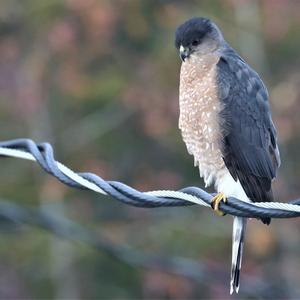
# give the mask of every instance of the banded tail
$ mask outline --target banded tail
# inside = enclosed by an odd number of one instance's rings
[[[234,217],[233,225],[232,256],[231,276],[230,287],[230,294],[231,294],[235,291],[237,294],[239,290],[240,280],[240,273],[242,260],[244,241],[246,226],[247,220],[246,218],[238,217]]]

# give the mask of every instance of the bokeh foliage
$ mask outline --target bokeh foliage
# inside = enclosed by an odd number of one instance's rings
[[[141,190],[162,189],[176,189],[189,185],[203,185],[181,139],[178,127],[178,82],[180,61],[172,40],[176,26],[191,16],[206,16],[212,18],[222,29],[226,38],[261,75],[268,86],[274,121],[278,130],[282,159],[282,166],[274,186],[276,197],[281,200],[289,200],[300,195],[299,174],[300,104],[300,41],[299,37],[300,17],[300,2],[291,0],[240,1],[230,0],[201,1],[103,0],[10,0],[0,2],[0,114],[1,140],[23,137],[29,137],[37,141],[49,141],[54,145],[58,159],[75,170],[95,172],[106,179],[120,180]],[[217,218],[211,211],[200,208],[137,209],[125,206],[107,198],[84,191],[71,190],[42,172],[35,164],[18,160],[1,160],[1,198],[62,214],[101,234],[116,244],[126,244],[143,252],[191,258],[221,272],[218,279],[211,278],[200,283],[170,274],[131,266],[114,259],[85,245],[68,242],[54,237],[42,230],[21,226],[15,228],[1,227],[0,256],[0,297],[4,299],[47,298],[99,299],[136,298],[228,298],[231,245],[231,217]],[[269,291],[264,297],[296,298],[300,296],[298,281],[300,277],[299,220],[273,221],[269,229],[253,219],[249,224],[243,273],[256,278],[255,287],[263,283],[281,286],[275,291]],[[242,275],[241,297],[261,298],[258,287],[243,293],[243,287],[253,285]]]

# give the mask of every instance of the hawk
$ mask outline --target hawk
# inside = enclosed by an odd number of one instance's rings
[[[280,164],[280,156],[277,143],[276,130],[272,121],[268,98],[267,89],[257,73],[251,68],[225,40],[219,28],[211,20],[204,18],[192,18],[181,25],[176,29],[175,46],[180,52],[182,62],[180,74],[179,100],[180,106],[179,127],[188,152],[194,157],[194,165],[199,167],[200,175],[204,180],[206,186],[213,184],[218,193],[212,201],[212,207],[220,213],[218,208],[220,201],[226,201],[226,197],[232,196],[246,202],[265,202],[273,200],[273,196],[271,184],[276,175],[277,170]],[[230,293],[238,292],[242,256],[247,218],[234,217],[233,228],[232,259]],[[270,218],[263,218],[263,223],[270,224]]]

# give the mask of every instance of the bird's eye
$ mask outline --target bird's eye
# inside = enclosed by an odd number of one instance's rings
[[[192,43],[193,46],[196,46],[200,44],[200,42],[197,38],[196,40],[193,40]]]

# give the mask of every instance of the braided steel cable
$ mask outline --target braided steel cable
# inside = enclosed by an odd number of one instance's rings
[[[55,160],[53,149],[49,143],[36,143],[29,139],[18,139],[14,140],[0,142],[0,156],[5,157],[12,157],[25,159],[35,161],[49,174],[55,177],[64,184],[73,188],[89,190],[106,195],[108,195],[119,201],[128,205],[147,208],[162,207],[188,206],[196,204],[209,207],[214,196],[197,187],[187,187],[178,191],[164,190],[145,192],[139,191],[123,183],[116,181],[107,181],[92,173],[76,173],[61,163]],[[226,214],[251,218],[263,218],[267,217],[276,218],[291,218],[300,216],[300,199],[294,200],[287,203],[274,202],[252,203],[246,203],[230,196],[225,203],[221,201],[219,209]]]

